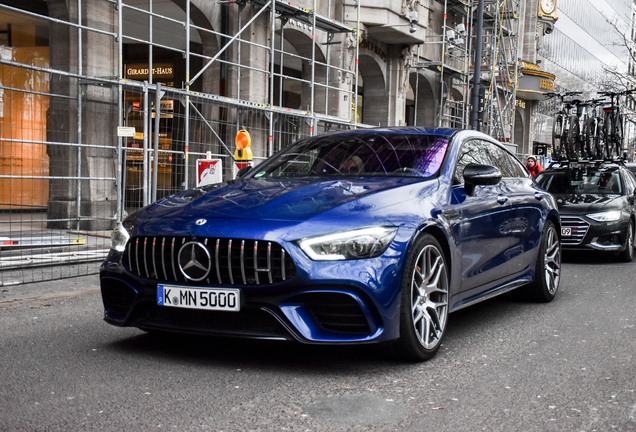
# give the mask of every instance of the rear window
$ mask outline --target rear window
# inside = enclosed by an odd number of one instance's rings
[[[440,168],[448,147],[448,138],[440,136],[415,134],[392,134],[369,133],[352,135],[329,135],[306,139],[295,144],[256,167],[248,176],[256,178],[303,177],[310,176],[388,176],[429,177],[435,175]]]

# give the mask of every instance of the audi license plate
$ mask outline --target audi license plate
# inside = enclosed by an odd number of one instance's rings
[[[218,289],[200,288],[192,288],[164,285],[157,285],[157,304],[160,306],[212,310],[233,311],[240,311],[240,290],[227,288]]]
[[[568,237],[572,236],[572,228],[570,228],[562,227],[561,230],[562,237]]]

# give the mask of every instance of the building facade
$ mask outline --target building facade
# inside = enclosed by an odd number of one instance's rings
[[[0,29],[1,61],[0,109],[2,130],[0,206],[5,210],[44,209],[48,228],[108,229],[121,216],[163,196],[198,184],[197,159],[212,158],[221,162],[223,179],[231,179],[236,169],[234,137],[241,128],[250,132],[254,164],[301,137],[345,128],[400,125],[470,127],[472,89],[477,71],[486,102],[477,126],[499,138],[520,155],[536,153],[536,143],[549,142],[547,115],[539,113],[543,94],[555,89],[575,87],[597,72],[573,63],[570,31],[585,30],[610,56],[622,58],[589,17],[575,16],[579,0],[558,0],[557,10],[546,10],[546,0],[499,0],[485,3],[481,59],[475,59],[478,2],[467,0],[386,0],[377,2],[260,0],[227,2],[160,0],[2,0]],[[621,20],[632,13],[625,0],[607,1]],[[580,21],[579,27],[560,25]],[[577,49],[587,46],[581,39]]]
[[[600,91],[621,91],[634,87],[634,66],[633,51],[630,47],[634,40],[634,0],[606,0],[602,1],[580,0],[558,0],[557,7],[558,20],[554,25],[554,31],[539,44],[537,59],[545,71],[555,75],[555,92],[582,91],[581,99],[590,99],[597,98]],[[555,100],[540,102],[532,119],[533,142],[535,147],[551,143],[552,117],[557,108]],[[631,157],[634,147],[633,115],[625,125],[626,151]],[[623,99],[620,102],[633,112],[633,101]]]

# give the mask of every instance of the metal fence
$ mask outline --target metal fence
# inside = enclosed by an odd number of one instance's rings
[[[94,274],[109,250],[111,230],[119,219],[157,199],[198,184],[197,160],[213,158],[220,160],[223,181],[234,178],[234,137],[240,129],[248,130],[254,143],[254,164],[305,136],[353,127],[348,121],[258,105],[204,94],[197,94],[145,82],[97,80],[76,76],[61,76],[48,68],[22,64],[2,64],[3,109],[0,160],[0,286]],[[56,94],[49,80],[64,80],[67,94]],[[118,125],[136,130],[133,136],[117,136]],[[23,77],[12,81],[6,77],[11,74]]]

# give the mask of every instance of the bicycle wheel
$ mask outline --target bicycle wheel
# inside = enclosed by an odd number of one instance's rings
[[[563,136],[563,117],[561,114],[557,114],[554,119],[552,135],[552,145],[553,159],[558,160],[562,158],[562,148],[563,144],[562,140]]]
[[[612,153],[612,147],[613,135],[612,130],[613,118],[612,113],[607,112],[605,116],[603,127],[603,133],[605,152],[605,157],[611,157]]]
[[[598,159],[603,159],[605,156],[605,148],[603,138],[603,120],[597,117],[593,123],[593,129],[594,135],[593,139],[595,152],[595,157]]]
[[[581,135],[582,141],[582,157],[590,159],[594,158],[594,152],[592,146],[592,138],[593,134],[592,130],[593,126],[592,122],[593,118],[587,117],[584,121],[584,129]]]
[[[620,157],[622,152],[623,144],[623,123],[622,114],[618,113],[614,126],[614,142],[615,146],[614,148],[615,152],[615,156]]]
[[[578,160],[579,156],[579,151],[580,145],[578,141],[579,133],[578,117],[572,115],[569,119],[569,127],[567,131],[566,149],[566,153],[569,160]]]

